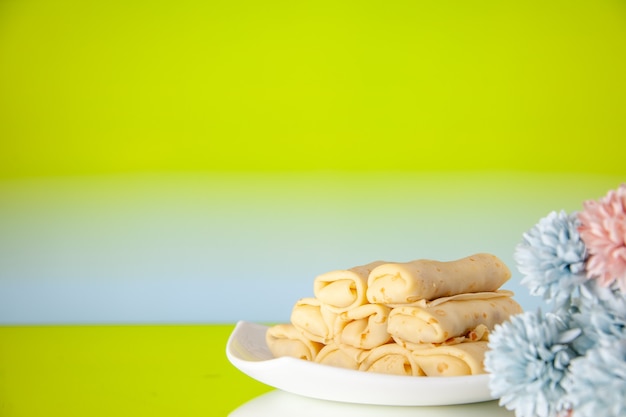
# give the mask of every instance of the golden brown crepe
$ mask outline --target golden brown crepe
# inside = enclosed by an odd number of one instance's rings
[[[291,324],[278,324],[268,328],[266,335],[266,343],[272,354],[276,357],[288,356],[300,359],[310,360],[314,360],[319,351],[323,348],[323,344],[311,341],[302,335],[302,333]]]
[[[306,297],[297,301],[292,310],[290,321],[307,339],[320,343],[327,344],[333,340],[335,329],[341,331],[341,326],[336,326],[335,322],[338,317],[337,313],[331,311],[316,298]]]
[[[366,295],[369,302],[387,304],[410,303],[420,300],[432,300],[457,294],[497,291],[510,277],[511,273],[507,266],[498,258],[490,254],[480,253],[457,260],[444,262],[433,260],[421,259],[403,263],[388,263],[380,265],[373,269],[368,278]]]
[[[335,270],[317,276],[314,281],[314,293],[315,297],[328,306],[330,310],[339,313],[367,303],[366,293],[368,276],[375,267],[385,263],[382,261],[376,261],[368,264],[345,270]]]
[[[359,371],[364,371],[396,375],[423,376],[424,374],[410,351],[395,343],[387,343],[371,350],[363,360],[359,367]]]
[[[481,374],[485,373],[483,362],[485,353],[488,349],[488,342],[484,341],[472,342],[441,346],[432,348],[417,349],[411,352],[417,364],[426,376],[460,376]]]
[[[418,344],[423,343],[442,343],[449,339],[464,335],[482,324],[491,330],[495,325],[507,320],[511,315],[523,312],[521,306],[509,296],[504,296],[482,299],[470,299],[452,300],[426,307],[406,306],[393,308],[389,314],[388,323],[388,330],[395,340]]]
[[[348,369],[358,370],[361,360],[368,352],[364,350],[345,345],[339,345],[331,342],[322,348],[316,357],[315,361],[322,364],[340,367]]]
[[[443,342],[439,343],[413,343],[394,337],[392,337],[395,342],[411,351],[418,349],[434,348],[435,347],[447,345],[454,345],[464,343],[483,341],[489,341],[489,330],[485,325],[480,325],[476,328],[471,330],[464,335],[459,336],[447,339]]]
[[[371,349],[384,344],[391,340],[391,336],[387,330],[387,322],[390,308],[380,304],[365,304],[339,314],[339,318],[335,322],[335,342],[339,344],[345,344],[362,349]]]

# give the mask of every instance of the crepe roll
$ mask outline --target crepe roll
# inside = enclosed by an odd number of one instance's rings
[[[412,376],[424,376],[424,373],[416,362],[414,357],[410,351],[395,343],[389,343],[372,349],[359,366],[359,370],[371,372],[397,375]]]
[[[338,317],[337,313],[331,311],[317,299],[312,297],[306,297],[297,301],[293,307],[290,319],[291,323],[307,338],[316,342],[326,344],[333,340],[335,328],[335,322]],[[340,330],[340,326],[336,328]]]
[[[396,337],[392,337],[393,340],[400,345],[412,351],[419,349],[425,349],[448,345],[454,345],[462,343],[466,343],[482,341],[488,342],[489,338],[489,329],[484,325],[479,325],[477,328],[470,330],[467,334],[447,339],[443,342],[437,343],[411,343]]]
[[[280,357],[287,356],[299,359],[314,360],[318,353],[323,348],[323,344],[312,341],[303,336],[299,330],[290,324],[279,324],[269,327],[266,333],[266,344],[274,357]]]
[[[402,303],[410,303],[420,300],[432,300],[457,294],[495,291],[503,285],[511,276],[510,270],[500,259],[493,255],[484,253],[480,253],[464,258],[451,261],[441,261],[421,259],[403,263],[388,263],[380,265],[373,269],[368,278],[366,296],[369,303],[395,304]]]
[[[365,304],[339,314],[339,318],[335,323],[335,341],[339,344],[344,344],[363,349],[371,349],[384,344],[391,340],[391,336],[387,329],[388,316],[391,309],[386,306],[378,304]]]
[[[367,303],[366,293],[368,277],[372,269],[385,263],[382,261],[375,261],[375,262],[345,270],[336,270],[324,273],[316,277],[314,281],[314,293],[315,297],[328,306],[330,310],[339,313]]]
[[[481,374],[485,373],[483,362],[485,353],[488,349],[488,342],[484,341],[470,342],[425,349],[418,349],[412,352],[415,361],[426,376],[463,376]]]
[[[326,345],[321,349],[316,357],[315,362],[322,364],[349,369],[358,370],[363,357],[368,353],[367,351],[346,345],[340,345],[330,342],[332,343]]]
[[[406,306],[393,308],[389,314],[388,323],[388,330],[394,339],[411,343],[441,343],[449,339],[464,335],[481,325],[486,326],[490,331],[496,325],[506,320],[512,315],[523,312],[521,306],[509,296],[502,296],[485,299],[471,299],[453,300],[427,307]]]

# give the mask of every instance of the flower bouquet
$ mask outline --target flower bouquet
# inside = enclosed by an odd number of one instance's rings
[[[523,277],[521,283],[529,289],[531,294],[543,297],[551,307],[550,312],[530,311],[514,316],[494,329],[490,336],[489,349],[485,358],[485,368],[490,374],[490,388],[493,395],[500,398],[500,404],[515,412],[517,417],[609,417],[626,416],[626,184],[622,184],[617,190],[612,190],[600,200],[589,200],[583,203],[583,210],[569,214],[564,211],[550,213],[523,236],[523,241],[515,248],[514,259]]]

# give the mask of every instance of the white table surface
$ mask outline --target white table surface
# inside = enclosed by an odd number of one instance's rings
[[[368,417],[372,416],[399,417],[415,416],[420,417],[513,417],[515,413],[499,406],[497,401],[492,401],[460,405],[415,407],[365,405],[319,400],[288,393],[280,390],[274,390],[246,402],[229,414],[229,417],[284,417],[288,416],[309,417]]]

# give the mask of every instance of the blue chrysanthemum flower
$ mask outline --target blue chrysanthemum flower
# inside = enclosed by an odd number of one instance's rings
[[[577,293],[579,287],[586,279],[585,272],[586,248],[577,230],[580,223],[576,214],[569,215],[564,211],[557,212],[553,211],[543,218],[531,229],[523,235],[523,240],[515,249],[514,256],[518,269],[523,275],[521,283],[529,289],[531,294],[540,296],[549,301],[554,302],[555,310],[569,307],[572,299]]]
[[[590,280],[581,287],[581,296],[569,317],[571,325],[583,329],[582,334],[573,342],[573,346],[578,353],[582,355],[589,350],[593,348],[600,342],[609,342],[617,340],[626,340],[626,297],[617,286],[609,287],[603,287],[595,280]]]
[[[539,312],[527,312],[513,316],[507,321],[495,327],[490,336],[489,348],[485,357],[485,368],[490,374],[490,390],[493,395],[500,398],[500,404],[515,412],[517,417],[554,417],[564,409],[562,401],[565,393],[562,383],[567,372],[571,360],[578,355],[571,349],[571,343],[580,333],[580,329],[570,329],[567,322],[561,317],[552,313],[544,315]]]
[[[577,417],[618,417],[626,415],[626,339],[601,342],[597,347],[591,350],[585,355],[572,360],[570,367],[570,372],[564,384],[567,390],[566,400],[573,411],[573,415]]]
[[[602,308],[608,309],[616,314],[626,316],[626,293],[622,292],[618,284],[614,283],[607,287],[603,286],[598,280],[587,280],[580,288],[580,303],[583,308],[597,305]]]

